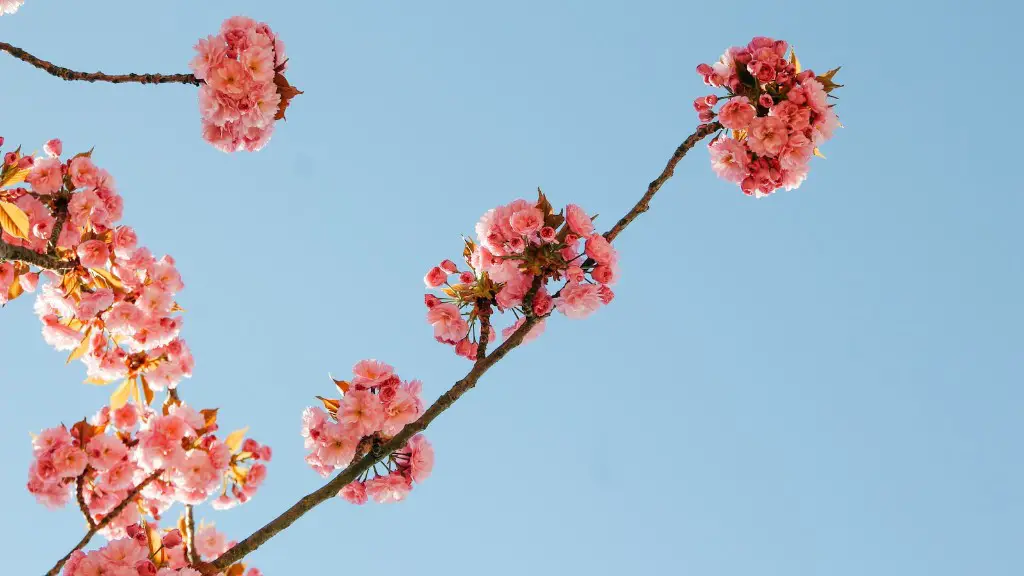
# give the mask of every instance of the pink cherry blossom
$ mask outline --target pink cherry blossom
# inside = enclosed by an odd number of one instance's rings
[[[409,453],[410,471],[411,478],[414,482],[421,483],[431,474],[434,464],[434,451],[428,440],[421,434],[417,434],[410,439],[405,449]]]
[[[338,411],[338,421],[353,428],[359,436],[367,436],[380,429],[383,423],[385,416],[383,407],[375,395],[365,390],[352,390],[344,395],[341,405]]]
[[[459,309],[454,305],[447,303],[439,304],[428,310],[427,317],[428,322],[434,326],[434,335],[436,339],[453,344],[465,337],[469,325],[462,318]]]
[[[570,204],[566,206],[565,215],[567,224],[572,231],[580,237],[588,237],[594,233],[594,227],[591,218],[584,212],[582,208],[574,204]]]
[[[55,158],[46,158],[34,162],[31,170],[26,178],[26,182],[32,186],[34,191],[39,194],[48,195],[58,192],[63,187],[63,166],[59,159]]]
[[[724,127],[734,130],[745,130],[750,126],[751,122],[756,116],[756,110],[747,97],[743,96],[738,96],[723,105],[719,113],[719,120]]]
[[[7,14],[12,14],[16,13],[19,8],[24,4],[24,0],[0,0],[0,15]]]
[[[728,137],[721,137],[709,145],[713,170],[721,178],[731,182],[739,183],[746,176],[749,159],[749,154],[744,143]]]
[[[361,505],[366,503],[368,499],[365,486],[362,482],[355,481],[347,485],[340,490],[338,495],[353,504]]]
[[[555,299],[555,307],[569,318],[580,319],[588,316],[601,306],[598,286],[591,284],[582,284],[570,283],[562,288],[560,296]]]
[[[779,118],[770,116],[756,118],[752,121],[748,135],[749,149],[756,154],[774,156],[780,153],[788,140],[788,131],[785,125]]]

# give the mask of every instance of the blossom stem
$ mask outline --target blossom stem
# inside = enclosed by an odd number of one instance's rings
[[[676,150],[659,176],[649,184],[648,190],[632,209],[615,224],[612,229],[603,235],[610,243],[638,216],[649,209],[650,201],[663,185],[668,180],[673,176],[676,165],[699,141],[723,127],[717,121],[712,123],[700,125],[693,134],[688,137]]]
[[[158,469],[140,483],[113,509],[94,525],[90,529],[75,547],[73,548],[48,571],[45,576],[56,576],[60,571],[63,566],[75,552],[85,547],[96,533],[103,529],[108,524],[118,516],[135,498],[144,488],[162,474],[164,470]]]
[[[203,82],[191,74],[106,74],[102,72],[81,72],[62,67],[41,59],[19,48],[5,42],[0,42],[0,50],[7,52],[12,56],[63,80],[70,81],[104,82],[115,83],[165,84],[172,83],[200,86]]]

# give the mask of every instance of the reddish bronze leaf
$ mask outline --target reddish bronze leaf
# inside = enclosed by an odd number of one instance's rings
[[[285,119],[285,112],[290,103],[290,100],[303,92],[289,84],[287,80],[283,74],[277,73],[274,78],[274,83],[278,88],[278,92],[282,98],[277,112],[274,119],[279,120]]]

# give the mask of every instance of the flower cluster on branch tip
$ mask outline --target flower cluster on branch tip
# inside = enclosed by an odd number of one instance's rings
[[[354,367],[352,380],[333,380],[342,397],[338,398],[317,397],[325,408],[309,407],[303,413],[302,432],[309,454],[306,458],[307,463],[324,477],[375,451],[400,431],[423,414],[424,406],[421,396],[422,385],[418,380],[402,381],[390,365],[373,359],[360,361]],[[431,473],[434,460],[433,448],[423,435],[416,435],[411,438],[403,449],[383,456],[357,480],[344,487],[338,495],[353,503],[365,504],[369,497],[380,503],[401,501],[410,493],[414,483],[422,483]]]
[[[161,528],[155,523],[146,522],[134,524],[127,527],[125,536],[110,542],[98,549],[89,552],[75,551],[64,566],[63,576],[202,576],[201,572],[189,566],[183,533],[187,530],[182,520],[177,528]],[[196,531],[193,544],[195,554],[200,562],[213,560],[233,545],[227,538],[212,525],[201,525]],[[263,576],[259,568],[247,568],[243,563],[236,563],[221,573],[225,576]]]
[[[3,243],[47,258],[54,269],[38,271],[22,261],[0,263],[0,303],[38,289],[35,310],[42,323],[44,339],[58,350],[71,351],[68,360],[81,359],[87,367],[88,383],[102,385],[124,379],[114,396],[136,394],[138,385],[150,400],[154,391],[174,387],[193,372],[194,361],[188,346],[178,337],[182,323],[174,297],[184,286],[173,259],[167,255],[158,260],[147,247],[140,246],[134,229],[117,223],[122,216],[123,200],[117,193],[113,176],[93,163],[90,151],[61,162],[61,141],[52,139],[44,148],[48,157],[37,159],[14,151],[6,153],[0,181],[0,221]],[[9,188],[24,181],[32,188]]]
[[[30,466],[27,487],[39,502],[51,508],[63,507],[76,496],[91,525],[105,524],[100,532],[109,538],[124,537],[126,527],[145,517],[157,520],[175,503],[196,505],[219,493],[213,508],[226,509],[252,498],[267,476],[265,462],[271,460],[271,450],[251,439],[244,439],[245,429],[234,432],[222,439],[217,436],[217,410],[197,410],[169,398],[161,410],[129,402],[116,408],[105,407],[90,419],[80,421],[69,429],[63,425],[43,431],[33,439],[33,460]],[[117,516],[109,519],[105,516],[116,512]]]
[[[290,85],[284,75],[287,64],[284,44],[268,25],[243,16],[236,16],[225,21],[219,33],[200,40],[195,46],[197,55],[189,64],[197,78],[206,82],[200,87],[199,104],[203,125],[203,138],[223,152],[259,151],[271,138],[275,121],[285,117],[285,111],[291,99],[302,92]]]
[[[723,179],[739,184],[745,194],[761,197],[782,188],[789,190],[797,188],[807,177],[811,157],[820,154],[819,146],[831,138],[841,123],[828,99],[834,89],[842,86],[833,82],[838,67],[818,77],[812,70],[803,70],[795,54],[785,41],[756,36],[747,46],[729,48],[715,65],[701,64],[696,69],[707,85],[725,89],[727,93],[723,98],[713,94],[696,99],[694,106],[702,123],[717,120],[731,135],[717,135],[709,145],[713,170]],[[716,115],[712,107],[724,101]]]
[[[614,298],[610,287],[618,278],[618,254],[604,237],[595,231],[592,218],[579,206],[571,204],[557,214],[544,194],[538,190],[538,200],[534,203],[521,199],[488,211],[476,225],[477,242],[466,238],[463,254],[468,269],[461,272],[453,261],[447,260],[429,270],[424,279],[427,288],[440,288],[442,295],[426,294],[427,320],[433,327],[436,341],[454,346],[457,354],[474,361],[478,355],[480,321],[490,322],[492,306],[500,313],[511,312],[515,320],[502,330],[502,337],[507,338],[531,316],[541,318],[527,334],[525,343],[543,333],[546,318],[554,309],[571,318],[584,318]],[[535,282],[540,282],[530,302],[525,301]],[[562,283],[553,295],[547,286],[551,282]],[[492,331],[488,339],[496,340]]]

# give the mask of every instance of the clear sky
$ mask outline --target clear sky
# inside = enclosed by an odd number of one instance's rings
[[[198,361],[181,394],[198,406],[219,406],[226,429],[250,425],[252,435],[276,449],[267,484],[252,503],[229,512],[200,511],[234,538],[241,538],[323,481],[302,462],[300,411],[362,357],[376,357],[423,381],[430,401],[468,370],[468,363],[434,341],[424,318],[422,275],[442,258],[460,255],[461,239],[486,209],[543,188],[555,204],[580,203],[607,224],[628,210],[696,122],[690,102],[707,91],[693,69],[758,34],[791,40],[805,66],[821,71],[842,64],[839,113],[846,127],[827,145],[803,188],[756,202],[713,176],[703,147],[686,159],[651,209],[619,239],[623,276],[614,303],[584,322],[555,317],[542,339],[512,354],[428,431],[438,453],[435,474],[400,505],[354,507],[338,500],[324,504],[250,558],[268,575],[400,573],[431,575],[690,574],[704,576],[1018,575],[1024,572],[1024,421],[1021,232],[1020,119],[1017,34],[1023,10],[1011,2],[735,2],[699,5],[673,1],[368,2],[231,0],[179,2],[29,0],[17,15],[0,17],[0,38],[68,67],[109,72],[185,72],[195,41],[238,12],[269,22],[289,46],[290,80],[304,90],[262,153],[225,155],[200,141],[195,87],[68,84],[0,54],[4,93],[0,135],[31,150],[58,136],[70,152],[96,147],[95,160],[114,174],[126,202],[125,220],[156,253],[172,253],[184,276],[185,335]],[[0,311],[0,425],[5,519],[0,524],[6,574],[41,574],[79,538],[83,522],[74,509],[47,512],[24,489],[30,455],[29,432],[94,413],[110,391],[82,385],[84,368],[47,347],[27,297]]]

